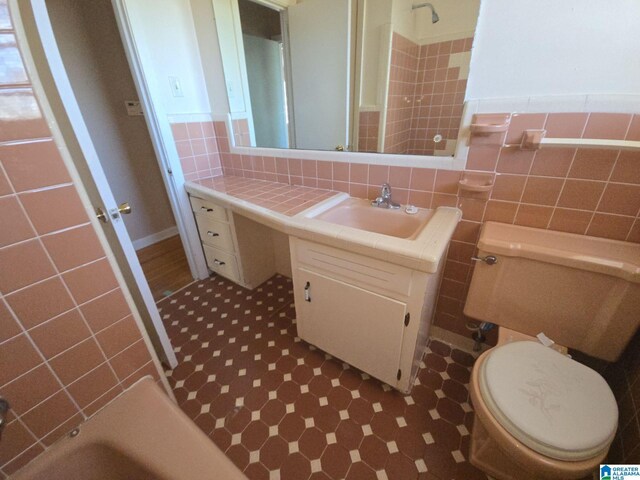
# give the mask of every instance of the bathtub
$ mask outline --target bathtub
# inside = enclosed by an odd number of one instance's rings
[[[70,434],[59,441],[33,461],[10,478],[17,480],[155,480],[246,479],[242,473],[209,439],[162,391],[151,378],[145,378],[137,383],[97,414],[79,427],[77,435]]]

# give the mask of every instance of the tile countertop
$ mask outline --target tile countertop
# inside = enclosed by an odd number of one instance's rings
[[[216,202],[236,213],[292,236],[313,241],[428,273],[435,273],[446,252],[450,239],[463,213],[459,209],[451,207],[438,207],[427,225],[414,240],[409,240],[344,226],[316,219],[311,217],[349,198],[348,194],[328,190],[291,185],[262,180],[231,176],[219,176],[185,182],[185,189],[189,194]]]

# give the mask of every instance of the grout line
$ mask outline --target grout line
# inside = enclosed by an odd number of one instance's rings
[[[28,241],[38,241],[45,252],[53,268],[56,273],[43,279],[36,281],[5,294],[5,298],[9,297],[15,294],[23,291],[33,286],[41,284],[55,278],[60,278],[62,281],[62,275],[67,273],[98,262],[107,258],[106,255],[100,258],[65,271],[59,272],[48,251],[42,241],[40,236],[37,235]],[[31,222],[28,216],[27,219]],[[18,244],[12,244],[13,246]],[[74,304],[75,306],[75,299]]]
[[[41,237],[36,237],[52,265],[77,311],[90,334],[88,338],[92,338],[96,344],[104,359],[108,362],[108,358],[94,333],[93,332],[84,314],[80,308],[66,281],[55,264],[48,250],[44,244]],[[47,358],[35,343],[29,332],[25,328],[25,334],[42,357],[50,371],[58,381],[71,401],[78,410],[78,413],[85,419],[87,418],[77,402],[70,393],[58,375],[54,370]],[[31,226],[35,231],[35,228],[20,198],[18,198],[18,202],[24,214]],[[107,257],[105,257],[67,271],[71,271],[102,260]],[[117,380],[118,378],[110,363],[109,367]],[[18,317],[12,309],[13,316],[19,321]],[[24,325],[20,323],[24,330]]]
[[[119,389],[121,394],[124,390],[124,389],[116,377],[116,385],[108,390],[102,394],[100,396],[84,407],[85,409],[89,409],[98,402],[104,397],[114,390]],[[86,418],[91,418],[109,404],[107,402],[103,407],[99,409],[91,415]],[[150,363],[154,364],[152,361]]]
[[[52,137],[35,137],[37,138],[4,141],[0,142],[0,147],[9,146],[15,146],[26,145],[34,143],[42,143],[50,141],[54,142]]]
[[[2,465],[2,468],[4,468],[17,458],[25,453],[35,445],[38,445],[44,449],[48,447],[38,438],[24,422],[20,417],[16,415],[15,421],[21,424],[29,434],[31,434],[36,441],[28,447],[12,457],[12,458]]]

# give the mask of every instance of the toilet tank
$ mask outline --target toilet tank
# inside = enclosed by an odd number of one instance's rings
[[[464,311],[467,316],[489,322],[531,335],[543,332],[555,342],[607,361],[616,361],[640,324],[640,245],[632,243],[490,222],[483,225],[479,242],[479,257],[495,256],[497,261],[494,265],[479,261],[475,266]]]

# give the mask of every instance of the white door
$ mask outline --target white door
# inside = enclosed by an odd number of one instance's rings
[[[349,105],[351,42],[351,0],[306,0],[288,8],[289,38],[293,100],[293,111],[296,149],[309,149],[333,150],[340,145],[345,147],[349,144],[348,135],[350,109]]]
[[[115,199],[111,190],[74,94],[57,45],[44,0],[33,0],[32,5],[39,34],[52,75],[78,145],[89,172],[80,171],[83,182],[96,209],[104,211],[104,231],[124,276],[130,291],[147,329],[148,333],[160,359],[173,369],[177,364],[177,360],[132,243],[126,229],[119,210],[119,204],[126,202],[126,199]],[[79,162],[76,157],[73,162]]]

